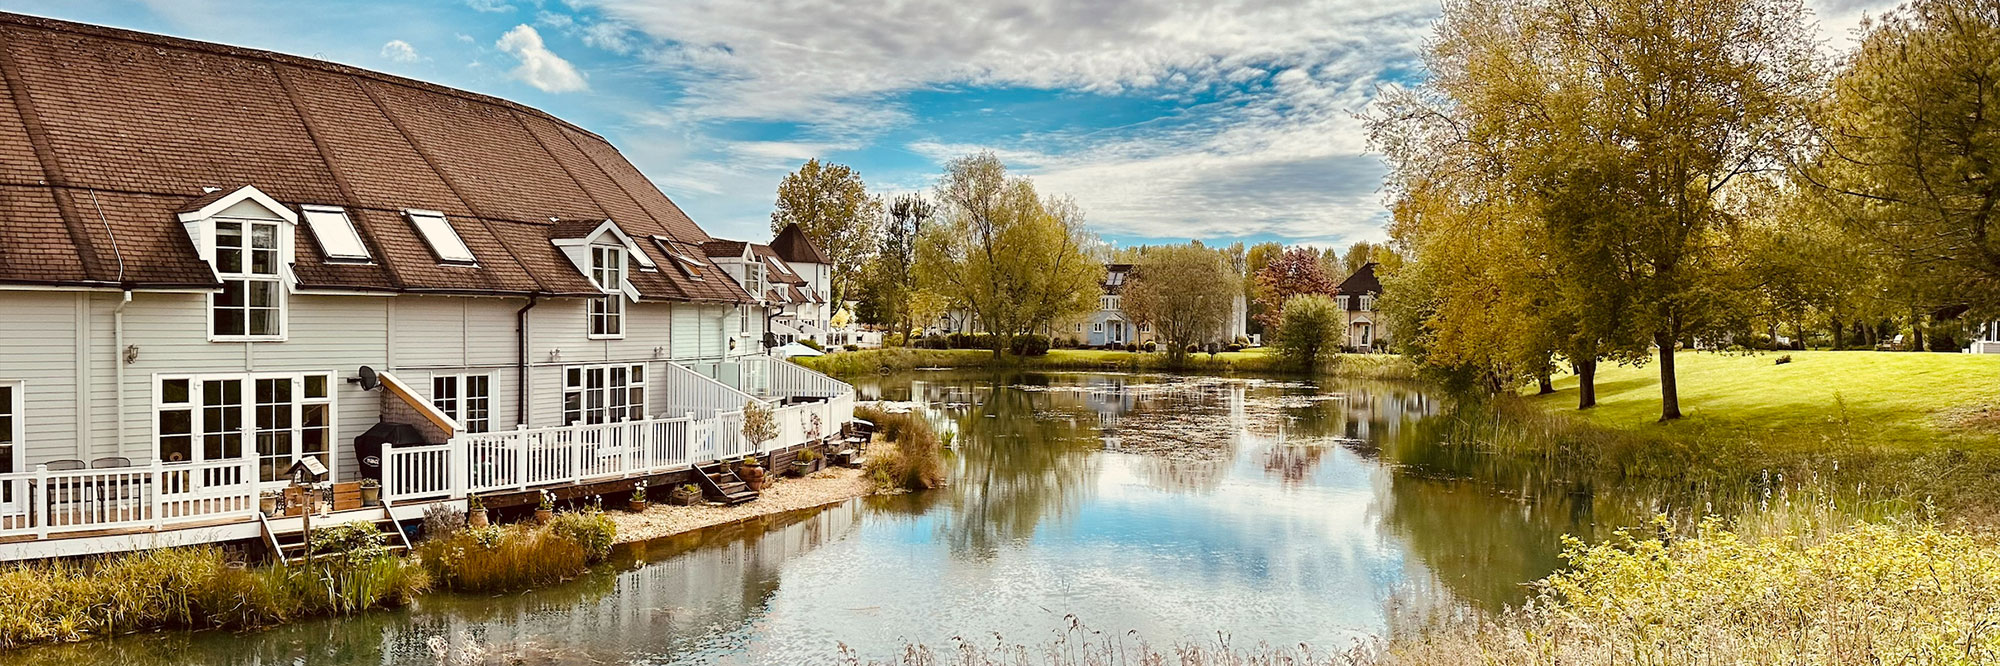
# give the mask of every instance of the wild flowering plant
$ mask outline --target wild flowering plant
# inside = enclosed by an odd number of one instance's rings
[[[555,496],[550,490],[543,490],[540,494],[540,499],[537,509],[543,511],[554,511],[554,502]]]

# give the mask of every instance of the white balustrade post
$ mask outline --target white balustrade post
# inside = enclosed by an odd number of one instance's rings
[[[470,472],[468,464],[469,458],[464,438],[455,432],[447,441],[445,471],[448,497],[455,499],[466,496]]]
[[[583,448],[582,443],[590,426],[578,425],[571,428],[571,436],[567,442],[568,456],[570,461],[568,472],[569,476],[563,480],[570,481],[580,478],[581,468],[583,460],[582,452]]]
[[[517,464],[514,470],[514,479],[518,488],[525,489],[528,483],[530,459],[528,427],[525,423],[517,424],[514,437],[517,460]]]
[[[686,412],[687,424],[685,430],[685,443],[683,455],[685,464],[692,466],[696,463],[696,446],[697,440],[696,433],[697,423],[696,414],[693,410]]]
[[[153,524],[157,526],[164,521],[164,490],[167,484],[163,462],[156,457],[149,465],[149,473],[151,481],[151,495],[148,505],[149,516]]]
[[[395,462],[397,458],[393,453],[394,449],[386,442],[382,447],[379,454],[381,482],[380,489],[380,496],[385,503],[393,504],[400,499],[397,492]]]
[[[35,471],[35,480],[33,504],[35,511],[34,521],[37,527],[37,538],[47,538],[49,531],[50,516],[49,511],[49,502],[48,471],[45,464],[37,464]]]

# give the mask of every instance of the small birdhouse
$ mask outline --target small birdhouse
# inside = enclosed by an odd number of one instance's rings
[[[327,477],[328,471],[316,456],[307,456],[300,459],[288,470],[287,474],[296,482],[302,484],[315,484]]]

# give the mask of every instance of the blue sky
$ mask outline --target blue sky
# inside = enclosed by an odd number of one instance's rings
[[[1113,242],[1274,240],[1337,246],[1385,237],[1380,161],[1366,152],[1365,135],[1357,119],[1379,88],[1417,80],[1416,54],[1439,5],[1433,0],[1296,2],[1169,0],[961,2],[816,0],[463,0],[284,3],[253,0],[0,0],[0,9],[317,57],[512,99],[553,113],[606,136],[713,235],[738,238],[763,237],[778,179],[811,156],[849,164],[884,195],[928,189],[944,160],[978,150],[994,150],[1015,172],[1032,176],[1043,191],[1076,197],[1093,231]],[[1878,11],[1891,0],[1819,0],[1824,34],[1843,35],[1863,11]]]

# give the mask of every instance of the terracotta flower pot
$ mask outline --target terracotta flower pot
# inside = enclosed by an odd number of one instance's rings
[[[476,528],[483,528],[489,525],[487,510],[483,508],[468,512],[467,516],[468,520],[468,526]]]
[[[646,500],[628,500],[628,508],[631,512],[638,513],[642,513],[647,509],[648,503]]]
[[[553,518],[555,512],[551,509],[545,509],[537,508],[535,512],[535,517],[537,524],[548,524]]]

